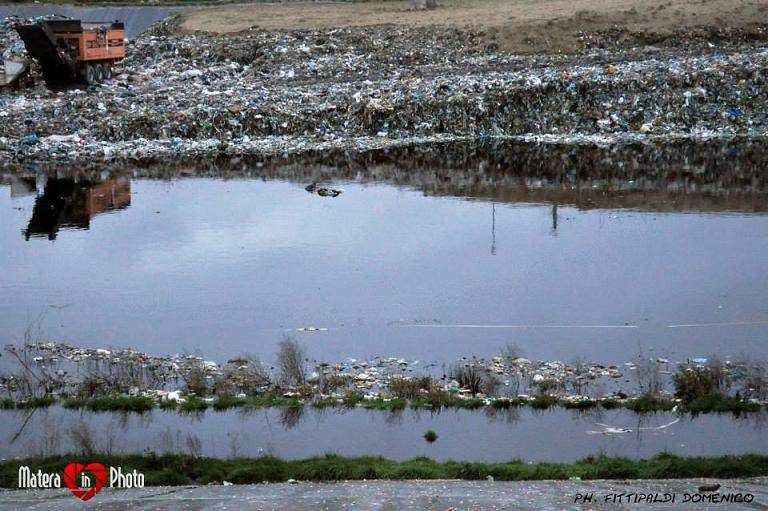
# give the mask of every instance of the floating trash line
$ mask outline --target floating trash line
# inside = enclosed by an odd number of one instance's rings
[[[536,329],[541,328],[564,329],[631,329],[640,328],[636,325],[502,325],[480,324],[400,324],[401,327],[441,328],[488,328],[511,329]]]
[[[470,324],[398,324],[402,327],[439,328],[450,328],[505,329],[636,329],[641,327],[638,325],[529,325],[525,324],[517,325]],[[666,328],[688,328],[722,326],[739,326],[762,325],[768,325],[768,320],[763,320],[759,321],[748,321],[726,322],[676,324],[666,325]]]
[[[701,323],[679,324],[671,325],[667,325],[667,328],[690,328],[699,327],[722,326],[737,326],[760,325],[768,325],[768,320],[763,320],[761,321],[749,321],[727,322]]]

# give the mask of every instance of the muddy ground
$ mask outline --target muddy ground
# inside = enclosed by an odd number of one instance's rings
[[[768,4],[760,0],[615,0],[608,2],[600,0],[438,0],[438,8],[427,11],[413,12],[406,1],[375,1],[371,2],[260,4],[197,11],[186,14],[182,26],[186,30],[223,34],[252,29],[271,30],[310,30],[370,26],[385,24],[409,27],[443,26],[482,31],[484,44],[496,44],[503,51],[530,53],[539,52],[573,52],[583,48],[586,34],[606,31],[619,32],[620,36],[608,42],[627,46],[674,43],[684,31],[692,38],[704,38],[714,31],[740,31],[746,39],[764,40],[767,34],[761,25],[768,15]]]

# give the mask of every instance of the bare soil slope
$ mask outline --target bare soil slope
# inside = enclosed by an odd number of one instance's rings
[[[259,4],[198,10],[185,14],[182,29],[218,33],[232,33],[254,28],[268,30],[305,30],[386,24],[413,26],[443,25],[485,30],[488,43],[495,42],[501,49],[515,52],[574,51],[585,46],[579,32],[591,33],[612,30],[628,39],[626,43],[655,44],[684,31],[712,33],[716,30],[736,30],[745,34],[747,39],[766,39],[765,24],[768,20],[768,0],[438,0],[438,8],[430,11],[411,12],[406,1],[377,1],[357,3],[303,3]]]

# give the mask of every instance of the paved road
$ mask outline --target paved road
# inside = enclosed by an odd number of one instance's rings
[[[718,504],[682,503],[684,493],[697,493],[698,486],[715,482],[710,480],[636,481],[497,482],[439,481],[383,481],[318,484],[314,483],[193,487],[159,487],[129,490],[104,490],[86,505],[88,510],[249,510],[316,511],[363,510],[368,511],[531,510],[638,509],[677,509],[768,510],[768,478],[742,480],[721,480],[720,496],[730,493],[751,493],[755,499],[749,504],[722,503]],[[39,491],[0,491],[0,510],[81,510],[87,508],[63,489]],[[633,492],[654,493],[677,493],[676,504],[604,504],[604,495]],[[595,498],[592,504],[575,504],[574,500],[576,493],[593,493]]]

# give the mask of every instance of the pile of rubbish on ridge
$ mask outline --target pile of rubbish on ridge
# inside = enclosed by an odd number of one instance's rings
[[[737,135],[760,137],[768,136],[768,49],[761,43],[721,44],[694,50],[645,46],[632,50],[593,49],[574,55],[512,55],[484,44],[482,32],[445,28],[371,27],[282,32],[251,31],[228,35],[174,32],[172,20],[160,24],[129,43],[122,66],[115,69],[112,78],[90,87],[50,90],[39,81],[34,88],[0,92],[0,161],[115,159],[141,159],[227,154],[273,155],[339,149],[370,150],[421,142],[515,138],[519,140],[605,143],[677,138],[699,139]],[[9,44],[7,31],[0,31],[1,46]]]

